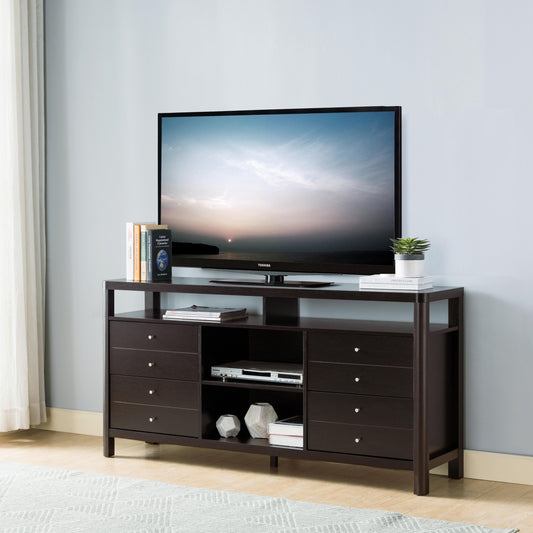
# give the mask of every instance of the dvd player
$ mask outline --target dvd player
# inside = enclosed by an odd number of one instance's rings
[[[280,383],[301,385],[303,382],[303,365],[292,363],[276,363],[270,362],[241,360],[222,364],[211,367],[211,377],[218,377],[224,379],[253,380]]]

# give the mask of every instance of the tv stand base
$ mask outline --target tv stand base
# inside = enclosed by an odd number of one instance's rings
[[[261,280],[252,278],[248,279],[215,279],[209,280],[213,283],[243,285],[255,285],[280,287],[313,288],[329,286],[334,285],[334,282],[320,281],[300,281],[302,280],[285,281],[285,275],[265,275],[265,279]]]
[[[438,287],[421,291],[361,291],[357,285],[337,283],[334,287],[318,289],[218,285],[203,279],[174,278],[172,283],[138,282],[118,280],[105,281],[106,357],[103,454],[106,458],[115,455],[115,439],[130,439],[148,442],[269,455],[271,473],[275,475],[278,457],[327,461],[364,466],[410,470],[413,474],[413,492],[419,496],[429,493],[430,470],[448,463],[448,477],[458,479],[463,477],[464,418],[463,287]],[[168,321],[163,319],[162,294],[237,296],[262,300],[264,312],[226,323]],[[302,387],[279,383],[214,380],[210,368],[234,360],[296,363],[303,366],[304,377]],[[404,322],[300,315],[299,306],[301,299],[351,303],[393,302],[409,308],[411,319]],[[301,415],[303,439],[299,447],[270,445],[268,439],[252,437],[243,420],[250,404],[270,402],[280,419]],[[115,294],[119,290],[145,292],[145,308],[115,314]],[[223,438],[216,428],[217,419],[228,412],[242,420],[238,436]],[[437,302],[447,304],[448,317],[443,323],[432,321],[430,309]]]

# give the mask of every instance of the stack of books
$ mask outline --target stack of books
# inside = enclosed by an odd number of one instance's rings
[[[303,448],[303,420],[301,416],[294,416],[285,419],[270,423],[268,426],[268,434],[269,444],[283,446]]]
[[[399,277],[392,274],[377,274],[359,278],[359,285],[360,289],[402,290],[411,290],[415,291],[429,289],[433,287],[433,278],[429,277],[420,277],[416,278],[412,277]]]
[[[127,222],[126,227],[126,280],[131,281],[171,281],[172,273],[172,244],[171,233],[167,225]]]
[[[197,321],[216,322],[221,322],[240,319],[247,316],[247,312],[246,308],[222,308],[192,305],[188,307],[171,310],[167,310],[163,316],[164,319]]]

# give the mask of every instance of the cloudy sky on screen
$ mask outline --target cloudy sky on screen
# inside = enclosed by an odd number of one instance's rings
[[[394,176],[394,112],[324,113],[166,117],[162,120],[161,154],[162,218],[173,229],[173,240],[210,243],[223,247],[228,242],[235,251],[241,243],[247,251],[254,242],[261,248],[270,239],[307,242],[306,246],[316,246],[321,239],[324,247],[349,247],[350,235],[355,243],[358,238],[387,239],[391,236]]]

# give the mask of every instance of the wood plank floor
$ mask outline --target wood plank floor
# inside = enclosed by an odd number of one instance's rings
[[[330,463],[280,458],[277,473],[270,471],[268,456],[166,445],[152,445],[141,442],[117,439],[115,458],[105,458],[102,454],[102,438],[32,429],[0,435],[0,460],[105,474],[148,479],[182,485],[282,497],[297,500],[336,505],[389,510],[415,516],[477,524],[502,528],[520,528],[522,533],[533,532],[533,486],[467,479],[455,480],[435,475],[430,476],[430,495],[421,497],[412,494],[412,473],[408,472]]]

